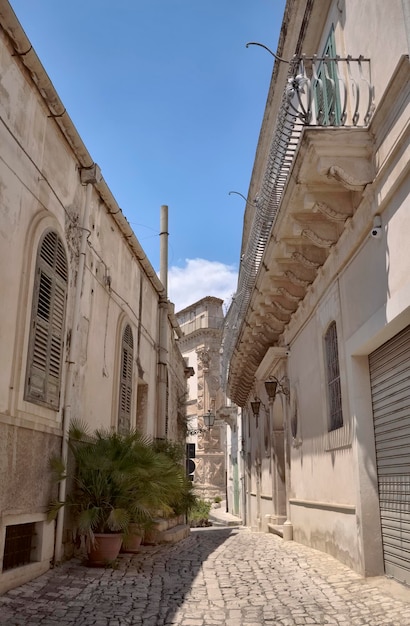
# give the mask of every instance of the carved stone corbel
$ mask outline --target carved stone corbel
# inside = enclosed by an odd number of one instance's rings
[[[319,212],[332,221],[337,222],[345,222],[352,215],[352,211],[345,213],[339,212],[330,207],[329,205],[323,202],[316,202],[313,207],[313,212]]]
[[[321,264],[318,262],[316,262],[306,258],[303,254],[298,251],[296,251],[292,253],[292,257],[291,258],[302,264],[305,267],[309,269],[317,269]]]
[[[326,239],[322,238],[309,228],[305,228],[302,232],[302,236],[310,240],[316,246],[322,248],[330,248],[335,242],[335,240]]]
[[[370,181],[361,181],[357,179],[339,166],[335,165],[330,167],[327,173],[327,177],[336,181],[342,184],[342,186],[349,190],[354,191],[363,191],[366,185],[373,181],[369,180]]]

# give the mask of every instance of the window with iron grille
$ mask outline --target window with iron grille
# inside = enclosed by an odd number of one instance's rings
[[[341,122],[341,109],[340,102],[339,85],[335,60],[325,60],[320,62],[317,68],[317,80],[315,84],[314,91],[317,116],[317,121],[319,125],[327,126],[332,125],[338,126]],[[335,59],[336,55],[336,50],[334,32],[333,26],[326,42],[322,56],[331,59]]]
[[[24,523],[26,524],[21,524],[6,526],[5,542],[3,560],[3,571],[9,570],[26,564],[31,562],[31,555],[33,548],[33,542],[35,535],[35,523]]]
[[[131,410],[132,392],[133,370],[133,337],[131,328],[128,324],[124,330],[122,338],[121,363],[120,380],[119,408],[118,423],[118,432],[122,434],[129,433],[131,425]]]
[[[342,427],[343,423],[340,374],[339,364],[338,345],[336,323],[332,321],[325,335],[326,366],[327,378],[328,404],[329,422],[328,427],[330,432]]]
[[[62,368],[63,342],[65,321],[68,274],[67,260],[63,244],[56,232],[50,230],[43,237],[40,243],[37,257],[32,309],[25,392],[25,400],[57,409],[59,405]]]

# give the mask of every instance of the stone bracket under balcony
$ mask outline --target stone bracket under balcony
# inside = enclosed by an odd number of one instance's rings
[[[243,406],[250,392],[256,371],[270,346],[280,345],[280,338],[284,328],[290,320],[341,236],[362,199],[365,187],[373,181],[374,174],[372,137],[367,128],[339,127],[306,127],[303,132],[278,212],[269,237],[252,294],[245,321],[231,362],[229,378],[230,396],[238,405]]]
[[[218,418],[222,420],[226,423],[233,429],[237,426],[237,416],[238,410],[236,406],[222,406],[218,412]]]

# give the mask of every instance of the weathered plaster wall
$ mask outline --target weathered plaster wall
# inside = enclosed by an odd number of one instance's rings
[[[1,516],[9,515],[24,514],[34,511],[44,513],[52,494],[56,495],[55,486],[52,482],[49,464],[50,457],[59,454],[61,441],[60,437],[44,432],[40,432],[5,424],[0,422],[0,472],[4,479],[0,483]]]

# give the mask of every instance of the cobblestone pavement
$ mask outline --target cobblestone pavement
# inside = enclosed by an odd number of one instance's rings
[[[364,579],[330,556],[293,542],[284,542],[276,535],[251,533],[248,529],[214,528],[192,531],[190,537],[173,546],[142,547],[137,555],[121,555],[117,569],[90,569],[75,560],[55,568],[39,578],[0,597],[0,624],[10,626],[122,626],[128,625],[151,626],[296,626],[310,624],[349,626],[410,626],[410,588],[384,578]]]

